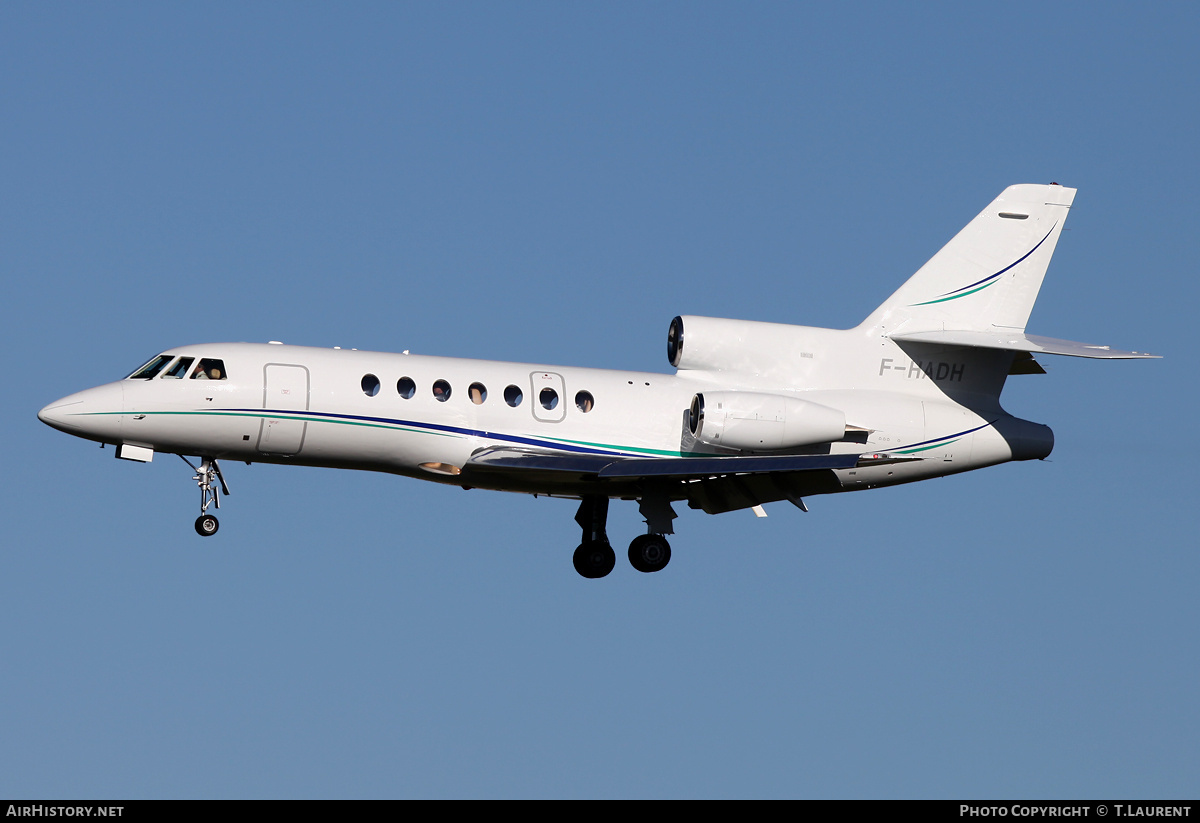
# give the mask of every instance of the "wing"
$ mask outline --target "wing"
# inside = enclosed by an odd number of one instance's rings
[[[600,479],[623,479],[662,478],[692,479],[727,474],[747,474],[853,468],[857,466],[862,456],[857,454],[765,456],[716,456],[708,455],[674,458],[632,458],[615,455],[562,453],[493,446],[475,453],[467,464],[474,467],[552,471],[591,475]]]
[[[800,496],[828,490],[837,485],[833,470],[913,461],[921,458],[880,453],[761,456],[724,456],[702,455],[685,457],[643,458],[604,454],[587,454],[552,452],[504,447],[492,447],[478,450],[463,469],[473,472],[527,473],[561,479],[564,486],[576,481],[590,483],[589,492],[608,490],[618,495],[631,487],[653,488],[673,499],[687,499],[693,508],[701,508],[710,513],[718,513],[786,499],[803,508]]]

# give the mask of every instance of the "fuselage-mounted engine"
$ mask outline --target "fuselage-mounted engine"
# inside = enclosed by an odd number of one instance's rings
[[[798,398],[755,392],[727,391],[705,392],[694,395],[688,417],[689,428],[696,441],[711,446],[754,451],[781,450],[837,441],[845,437],[846,419],[842,411]]]

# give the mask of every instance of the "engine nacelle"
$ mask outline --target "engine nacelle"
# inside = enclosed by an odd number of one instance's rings
[[[783,365],[799,363],[812,356],[814,330],[806,327],[761,322],[692,316],[681,316],[673,319],[669,328],[667,346],[668,358],[672,365],[681,370],[726,371],[753,374],[760,374]]]
[[[694,395],[689,416],[689,427],[696,440],[708,445],[745,450],[779,450],[841,440],[845,436],[846,418],[842,411],[798,398],[752,392],[722,391],[706,392]]]

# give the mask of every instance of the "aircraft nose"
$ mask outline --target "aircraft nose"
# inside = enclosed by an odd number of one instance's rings
[[[38,412],[38,419],[55,429],[71,434],[88,438],[105,440],[118,435],[116,430],[119,426],[122,410],[122,386],[118,384],[109,384],[67,396],[47,405]]]
[[[67,431],[82,428],[78,425],[73,426],[67,421],[71,419],[71,412],[78,411],[83,401],[79,399],[71,399],[76,397],[76,394],[50,403],[38,412],[38,419],[55,429]]]

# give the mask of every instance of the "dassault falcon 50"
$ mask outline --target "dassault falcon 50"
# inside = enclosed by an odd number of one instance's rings
[[[605,526],[610,499],[637,501],[648,528],[629,545],[628,560],[640,572],[656,572],[669,564],[676,502],[714,514],[787,500],[806,511],[804,497],[907,483],[1050,454],[1054,438],[1049,427],[1009,415],[998,402],[1008,375],[1045,373],[1034,356],[1047,354],[1106,359],[1153,357],[1147,354],[1026,334],[1025,328],[1076,191],[1052,184],[1013,186],[1005,190],[860,325],[842,330],[695,316],[675,317],[668,328],[667,353],[674,375],[268,344],[211,343],[168,348],[122,379],[59,399],[39,411],[40,420],[68,434],[114,446],[117,458],[149,463],[156,453],[177,454],[192,466],[200,492],[199,535],[215,535],[220,497],[230,493],[219,461],[263,462],[386,472],[453,485],[575,499],[583,538],[572,559],[583,577],[603,578],[616,564]]]

